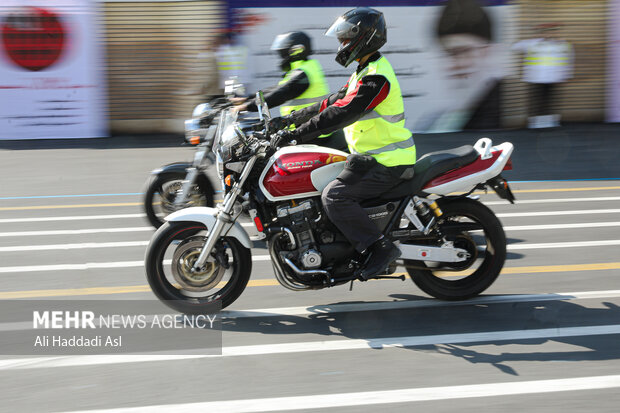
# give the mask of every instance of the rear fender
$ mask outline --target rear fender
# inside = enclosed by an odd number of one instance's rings
[[[213,228],[216,221],[219,210],[217,208],[203,207],[192,207],[177,211],[167,216],[165,220],[169,222],[198,222],[203,224],[208,228]],[[238,222],[234,222],[234,223],[226,225],[221,235],[236,238],[245,248],[252,248],[252,243],[247,233]]]

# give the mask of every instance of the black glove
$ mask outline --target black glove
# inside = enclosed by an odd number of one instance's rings
[[[283,145],[283,144],[287,144],[296,139],[296,134],[292,131],[287,129],[283,129],[274,134],[271,135],[270,145],[274,148],[276,148]]]
[[[270,132],[271,131],[279,131],[281,130],[286,129],[293,123],[286,117],[274,117],[269,120],[269,124],[268,124]]]

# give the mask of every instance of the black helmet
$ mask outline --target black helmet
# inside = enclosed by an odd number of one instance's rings
[[[311,41],[309,37],[303,32],[296,31],[280,34],[276,37],[271,47],[271,50],[277,51],[281,58],[280,68],[285,71],[290,71],[290,63],[299,60],[305,60],[312,54]]]
[[[338,18],[326,32],[326,36],[336,37],[341,44],[338,50],[335,60],[346,68],[353,61],[378,50],[386,43],[387,37],[386,23],[383,14],[376,10],[365,7],[359,7],[352,10],[348,11]]]

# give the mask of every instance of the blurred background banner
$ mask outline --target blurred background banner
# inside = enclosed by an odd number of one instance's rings
[[[315,59],[319,60],[324,69],[331,93],[345,85],[356,64],[344,68],[334,61],[338,43],[336,39],[324,36],[325,31],[339,15],[352,8],[360,6],[373,7],[384,13],[388,26],[388,41],[381,51],[391,63],[399,80],[405,103],[406,126],[413,131],[440,132],[473,129],[496,129],[501,127],[501,82],[509,71],[510,55],[509,46],[514,40],[515,31],[512,26],[518,9],[507,1],[452,0],[446,1],[411,0],[365,1],[331,1],[231,0],[228,5],[236,12],[232,13],[233,26],[245,28],[241,33],[240,40],[252,53],[253,82],[246,88],[249,92],[276,84],[282,76],[277,59],[270,46],[277,34],[292,31],[303,31],[312,38]],[[246,25],[257,20],[259,24]]]
[[[609,122],[620,122],[620,0],[611,0],[609,15],[609,41],[608,86],[608,101],[606,119]]]
[[[97,23],[97,2],[93,0],[58,0],[53,2],[40,0],[1,0],[0,13],[0,139],[90,138],[107,136],[107,120],[104,97],[106,89],[101,44],[98,38]]]

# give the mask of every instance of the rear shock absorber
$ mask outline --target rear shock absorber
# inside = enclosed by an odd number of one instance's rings
[[[441,235],[438,227],[436,224],[436,218],[439,218],[443,213],[435,201],[428,205],[420,200],[417,196],[413,197],[414,206],[417,212],[420,219],[425,226],[423,231],[426,235],[433,229]]]

